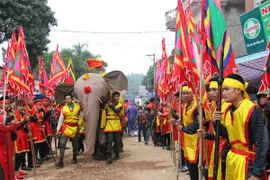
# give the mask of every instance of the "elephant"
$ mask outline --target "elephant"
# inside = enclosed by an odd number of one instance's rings
[[[98,138],[100,144],[106,143],[106,138],[105,134],[101,128],[99,123],[100,110],[100,106],[106,104],[110,99],[110,91],[118,91],[127,90],[128,85],[128,81],[126,77],[123,72],[119,71],[112,71],[103,76],[93,73],[88,73],[80,77],[76,82],[74,86],[74,93],[75,97],[79,100],[83,107],[84,115],[86,121],[85,134],[86,132],[85,143],[86,154],[94,154],[95,148],[96,138]]]

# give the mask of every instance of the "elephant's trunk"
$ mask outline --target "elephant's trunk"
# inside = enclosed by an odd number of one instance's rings
[[[91,106],[86,106],[84,109],[84,115],[86,120],[86,124],[85,131],[86,135],[85,139],[86,153],[91,154],[93,154],[94,153],[96,138],[97,129],[99,121],[99,109],[100,105],[98,101],[97,103],[92,103]]]

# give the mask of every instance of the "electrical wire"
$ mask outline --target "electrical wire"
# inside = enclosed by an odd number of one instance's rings
[[[128,31],[122,31],[124,32],[118,31],[86,31],[76,30],[60,29],[55,29],[51,28],[50,31],[54,32],[71,33],[79,33],[96,34],[147,34],[164,33],[173,33],[170,31],[165,31],[167,30],[159,31]],[[35,31],[44,29],[45,28],[31,27],[25,27],[24,25],[23,29],[26,31]]]
[[[158,47],[162,45],[160,44],[133,44],[117,43],[111,43],[99,41],[84,40],[76,38],[67,37],[52,35],[49,37],[51,37],[55,39],[63,40],[71,42],[77,42],[86,43],[92,45],[110,46],[131,47]],[[174,44],[166,44],[166,46],[174,46]]]

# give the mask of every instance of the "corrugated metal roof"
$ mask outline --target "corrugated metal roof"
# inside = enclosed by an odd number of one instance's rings
[[[264,70],[267,57],[268,53],[268,51],[265,51],[261,52],[246,56],[239,58],[236,59],[236,62],[238,66],[240,75],[244,78],[245,81],[249,82],[250,86],[257,88],[259,88]]]

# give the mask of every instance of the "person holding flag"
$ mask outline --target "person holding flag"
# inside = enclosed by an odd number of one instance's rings
[[[44,129],[45,134],[48,144],[47,142],[46,149],[46,156],[42,159],[46,160],[49,160],[49,155],[51,152],[51,147],[52,136],[52,129],[50,121],[50,117],[52,113],[50,105],[51,105],[51,99],[48,97],[43,97],[42,100],[42,110],[44,113],[43,121],[42,126]]]
[[[178,130],[182,132],[184,132],[184,155],[185,159],[187,159],[189,163],[188,167],[189,173],[191,180],[197,180],[199,179],[198,168],[198,138],[196,133],[199,128],[198,115],[198,111],[197,104],[194,98],[194,95],[191,89],[186,85],[185,84],[182,88],[182,98],[184,103],[185,103],[183,107],[182,114],[183,124],[178,125]]]
[[[208,173],[207,175],[209,180],[213,180],[214,162],[214,149],[215,145],[214,142],[215,138],[215,134],[212,122],[212,116],[216,111],[217,107],[217,103],[219,95],[218,90],[218,76],[216,76],[210,79],[209,90],[209,100],[211,100],[210,106],[211,110],[210,118],[208,122],[208,127],[206,131],[203,129],[199,129],[197,132],[198,137],[201,138],[201,137],[206,139],[209,140],[208,143],[208,155],[209,161],[210,159],[207,169],[208,167]],[[230,147],[230,145],[226,139],[222,138],[220,140],[219,150],[218,169],[218,174],[217,178],[220,179],[224,179],[225,177],[226,165],[226,157],[228,150]],[[223,112],[229,107],[230,103],[227,103],[222,100],[221,111],[222,112]],[[220,122],[224,124],[224,118],[222,118]]]
[[[226,162],[226,179],[242,180],[244,179],[253,180],[266,179],[264,171],[267,151],[269,146],[268,143],[268,137],[267,126],[265,121],[265,117],[261,109],[257,107],[254,103],[250,101],[249,97],[246,91],[247,85],[241,76],[236,74],[229,74],[224,80],[222,86],[222,93],[224,101],[231,103],[231,104],[225,112],[220,112],[216,111],[213,115],[213,121],[220,120],[224,114],[224,124],[220,124],[220,135],[224,138],[228,140],[231,145],[231,147],[227,155]]]

